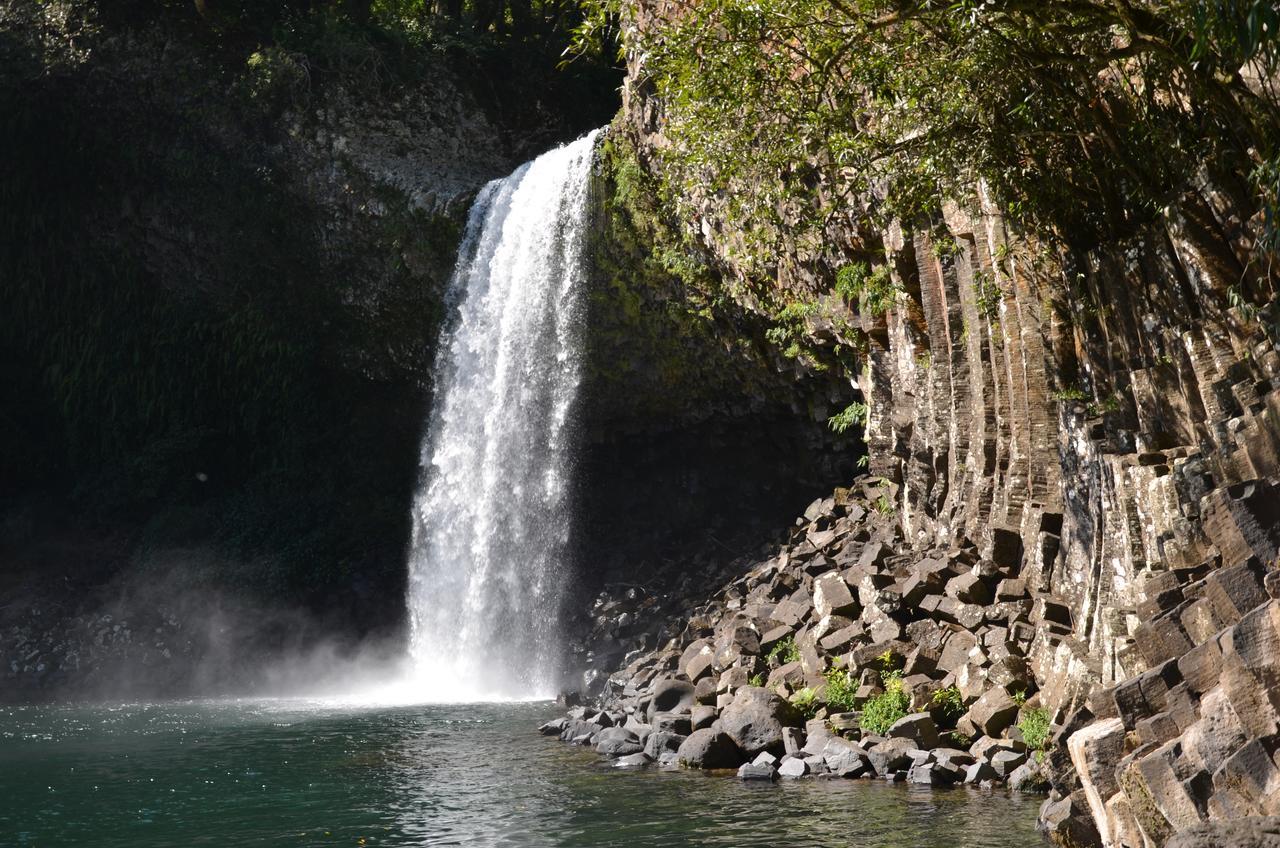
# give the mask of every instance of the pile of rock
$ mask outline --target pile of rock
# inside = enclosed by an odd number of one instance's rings
[[[635,649],[601,688],[600,675],[589,673],[594,706],[577,706],[564,718],[543,725],[542,732],[576,744],[591,745],[623,766],[650,764],[736,770],[745,780],[815,776],[876,777],[931,785],[1008,783],[1019,788],[1042,788],[1039,758],[1018,727],[1019,715],[1037,709],[1036,684],[1026,657],[1035,632],[1029,623],[1035,603],[1016,574],[1022,553],[1017,535],[996,536],[984,558],[972,544],[926,554],[901,555],[897,521],[874,506],[888,502],[879,484],[865,484],[859,492],[842,489],[810,505],[779,553],[726,583],[712,600],[690,609],[679,633],[654,650]],[[891,696],[890,726],[863,726],[863,706]]]

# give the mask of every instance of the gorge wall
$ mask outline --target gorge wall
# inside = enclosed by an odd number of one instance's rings
[[[782,252],[767,280],[743,266],[723,191],[686,189],[682,201],[695,210],[686,230],[727,274],[822,306],[802,329],[813,351],[858,344],[857,331],[866,340],[848,376],[864,398],[869,470],[888,486],[903,541],[919,558],[975,546],[983,559],[1012,565],[1033,599],[1023,619],[1035,632],[1027,653],[1042,702],[1055,714],[1054,791],[1042,814],[1049,833],[1059,844],[1156,845],[1200,821],[1280,812],[1280,769],[1276,764],[1280,607],[1274,599],[1280,532],[1280,357],[1270,317],[1274,294],[1269,271],[1257,252],[1263,218],[1248,187],[1205,171],[1190,178],[1154,219],[1086,246],[1038,237],[985,199],[968,209],[937,196],[938,219],[927,225],[869,232],[856,206],[827,226],[820,250]],[[624,13],[632,38],[623,115],[615,130],[633,141],[639,165],[661,178],[667,114],[640,43],[684,14],[684,3],[640,2]],[[838,269],[871,246],[886,254],[892,299],[877,310],[832,292]],[[771,317],[757,300],[743,296],[738,303]]]
[[[14,0],[0,4],[0,194],[0,266],[13,318],[0,326],[0,699],[158,696],[278,685],[265,672],[282,657],[311,670],[368,648],[394,656],[402,646],[409,518],[445,290],[466,213],[477,190],[528,159],[605,123],[616,110],[620,69],[588,59],[560,67],[573,4],[534,33],[507,33],[417,17],[351,21],[325,3],[265,3],[198,14],[191,3]],[[749,546],[851,470],[856,437],[839,438],[824,426],[830,407],[850,392],[845,383],[777,374],[759,323],[737,314],[698,314],[677,277],[652,257],[650,220],[615,214],[616,168],[605,164],[593,189],[593,269],[588,360],[580,412],[586,449],[578,464],[576,556],[584,598],[609,581],[653,581],[686,545]]]

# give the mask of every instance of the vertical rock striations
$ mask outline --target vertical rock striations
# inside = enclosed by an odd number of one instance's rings
[[[965,210],[938,197],[939,221],[868,235],[852,223],[830,234],[829,256],[779,256],[772,288],[819,297],[843,259],[872,247],[887,251],[891,300],[887,308],[855,312],[828,295],[825,306],[865,338],[855,382],[867,406],[865,433],[871,467],[898,522],[895,557],[973,550],[977,569],[1006,570],[1028,600],[1026,659],[1040,699],[1055,717],[1054,793],[1044,810],[1045,827],[1059,844],[1158,845],[1204,821],[1280,813],[1280,768],[1273,759],[1280,731],[1280,594],[1280,354],[1260,303],[1272,299],[1268,272],[1254,260],[1259,221],[1246,194],[1198,175],[1152,222],[1087,249],[1033,237],[990,205]],[[662,105],[641,72],[642,57],[633,53],[619,131],[636,140],[639,161],[653,169],[664,145]],[[697,237],[729,278],[746,273],[735,264],[731,234],[724,233],[724,199],[709,192],[698,203]],[[679,4],[639,3],[630,25],[650,27]],[[817,347],[825,342],[811,321],[806,328]]]

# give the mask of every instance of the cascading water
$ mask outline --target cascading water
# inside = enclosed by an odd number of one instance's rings
[[[559,670],[559,614],[569,574],[566,561],[570,530],[569,499],[574,447],[572,411],[581,375],[580,342],[584,294],[582,260],[589,177],[596,132],[544,155],[485,187],[474,204],[449,291],[457,316],[442,338],[435,373],[436,396],[422,453],[424,478],[415,500],[409,587],[411,686],[422,700],[474,700],[544,696],[555,691]]]

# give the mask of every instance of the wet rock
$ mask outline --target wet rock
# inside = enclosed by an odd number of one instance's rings
[[[1048,790],[1049,783],[1039,763],[1033,759],[1015,769],[1007,778],[1007,786],[1013,790],[1027,792],[1044,792]]]
[[[837,777],[850,778],[862,776],[873,770],[870,760],[862,746],[837,737],[828,740],[822,751],[823,760],[828,771]]]
[[[600,731],[596,738],[595,748],[598,753],[612,757],[625,756],[642,752],[643,748],[635,734],[623,728],[617,727],[611,727]]]
[[[722,731],[708,728],[694,732],[680,744],[676,757],[680,765],[690,768],[707,769],[723,769],[736,768],[742,764],[745,758],[742,752],[732,738]]]
[[[722,711],[720,717],[720,726],[746,755],[751,756],[765,750],[778,754],[785,750],[783,728],[798,723],[798,717],[791,705],[774,693],[759,687],[748,686],[741,689],[736,693],[733,703]]]
[[[914,764],[909,752],[916,750],[913,740],[900,738],[891,738],[873,746],[867,750],[867,756],[875,773],[880,776],[884,776],[896,771],[908,769]]]
[[[772,763],[746,763],[739,767],[737,775],[740,779],[751,781],[772,781],[777,780],[779,771]]]
[[[655,731],[649,735],[644,744],[644,754],[652,760],[656,761],[660,759],[664,753],[672,753],[677,752],[687,736],[668,731]]]

